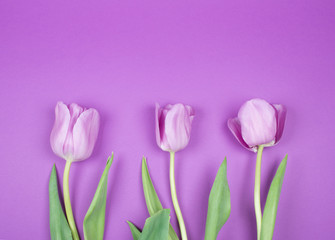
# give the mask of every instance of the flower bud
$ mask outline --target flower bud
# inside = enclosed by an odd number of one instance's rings
[[[165,106],[164,108],[160,108],[158,104],[156,104],[156,140],[158,145],[162,150],[171,152],[175,152],[180,150],[186,147],[190,139],[191,125],[194,117],[194,113],[193,109],[189,106],[181,104],[169,105]]]
[[[99,114],[94,108],[85,109],[74,103],[72,103],[68,108],[63,102],[58,102],[55,109],[55,122],[51,133],[50,142],[53,152],[60,157],[69,161],[79,161],[87,159],[91,155],[98,135],[99,127]]]
[[[262,99],[252,99],[243,104],[238,113],[238,117],[233,119],[228,119],[228,127],[239,142],[243,146],[248,149],[256,152],[259,145],[272,146],[276,144],[281,138],[285,122],[286,114],[286,109],[283,105],[277,104],[270,104]]]

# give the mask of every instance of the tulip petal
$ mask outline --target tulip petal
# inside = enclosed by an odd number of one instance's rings
[[[228,125],[228,127],[234,136],[243,147],[251,151],[255,151],[256,150],[248,146],[245,142],[242,137],[241,130],[241,126],[239,121],[238,118],[232,118],[234,119],[229,119],[227,123]]]
[[[165,134],[164,135],[165,129],[165,119],[168,111],[171,109],[172,105],[168,105],[164,108],[160,108],[158,104],[156,104],[156,140],[158,145],[162,150],[166,151],[170,151],[170,147]]]
[[[287,110],[286,111],[286,107],[280,104],[273,104],[273,106],[276,110],[277,116],[277,130],[275,143],[278,143],[282,136],[285,123]]]
[[[64,143],[63,150],[64,154],[67,158],[72,159],[74,158],[73,153],[74,153],[74,149],[73,130],[75,123],[76,125],[77,120],[82,112],[84,111],[84,109],[75,103],[71,103],[69,107],[70,117],[70,121],[68,130],[66,138]]]
[[[81,113],[82,114],[78,118],[73,128],[73,145],[74,143],[73,161],[78,161],[83,160],[87,158],[91,155],[98,135],[99,129],[99,120],[100,118],[98,113],[95,109],[91,108]]]
[[[190,117],[190,121],[192,124],[195,114],[195,113],[192,107],[188,105],[185,105],[185,107],[188,113],[189,119]]]
[[[277,125],[276,116],[276,112],[274,108],[268,103],[264,100],[260,99],[252,99],[243,104],[238,113],[238,118],[241,124],[241,133],[244,140],[250,147],[254,147],[259,145],[268,144],[273,144],[276,136]]]
[[[185,105],[185,107],[189,116],[192,117],[194,117],[195,113],[193,108],[191,106],[187,105]]]
[[[191,126],[191,121],[187,113],[187,111],[184,105],[182,104],[175,104],[167,113],[165,120],[165,134],[167,138],[170,148],[171,151],[175,152],[184,148],[188,144],[190,136]]]
[[[61,102],[58,102],[55,108],[55,120],[53,128],[50,137],[50,142],[53,152],[57,155],[62,158],[66,157],[63,151],[64,142],[65,142],[69,127],[70,121],[70,114],[69,110],[65,104]]]
[[[156,141],[159,147],[161,146],[161,140],[160,125],[159,123],[161,115],[162,115],[162,109],[160,107],[158,103],[156,103],[155,110],[155,129],[156,137]]]
[[[71,103],[73,104],[70,104],[69,108],[71,116],[72,117],[74,118],[74,121],[76,121],[81,113],[85,110],[87,109],[82,108],[82,107],[75,103]]]

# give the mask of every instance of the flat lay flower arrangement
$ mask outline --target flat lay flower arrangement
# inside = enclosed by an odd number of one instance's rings
[[[175,179],[175,161],[182,161],[176,153],[188,145],[191,135],[192,123],[195,119],[195,112],[193,107],[179,103],[162,107],[156,104],[155,116],[155,129],[157,146],[170,154],[170,170],[169,174],[171,197],[174,209],[168,209],[163,206],[156,191],[159,186],[154,186],[145,156],[142,160],[142,186],[147,209],[150,216],[146,219],[143,229],[139,229],[129,218],[128,223],[133,240],[187,240],[188,238],[181,207],[177,199],[184,197],[181,191],[177,197],[177,191]],[[50,235],[53,240],[59,240],[80,239],[72,209],[69,191],[69,177],[71,164],[88,159],[91,155],[98,137],[100,116],[96,109],[90,108],[86,109],[74,103],[67,106],[63,102],[58,102],[55,109],[55,121],[50,137],[51,148],[55,154],[65,160],[65,167],[63,175],[63,200],[59,196],[56,169],[55,164],[52,168],[49,184]],[[271,104],[262,99],[251,99],[242,105],[236,118],[229,119],[227,125],[233,135],[244,148],[256,154],[256,163],[254,191],[255,226],[258,240],[268,240],[272,239],[276,218],[279,199],[287,162],[287,154],[283,159],[276,172],[267,195],[265,206],[262,213],[260,197],[260,180],[262,155],[264,148],[276,145],[282,136],[286,118],[286,108],[279,104]],[[205,233],[198,239],[212,240],[217,239],[218,234],[230,216],[231,208],[230,191],[227,176],[227,162],[235,160],[224,158],[219,168],[209,195]],[[88,240],[99,240],[104,238],[108,172],[112,166],[113,154],[107,160],[105,169],[102,174],[94,196],[84,218],[83,224],[84,238]],[[180,239],[170,223],[170,211],[175,211],[178,221],[180,233]],[[64,203],[65,213],[64,213],[61,202]]]

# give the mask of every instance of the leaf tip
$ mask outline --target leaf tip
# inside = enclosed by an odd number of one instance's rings
[[[147,169],[147,164],[146,159],[143,155],[142,162],[142,171],[146,169]]]
[[[106,164],[107,166],[112,164],[114,158],[114,154],[112,151],[112,155],[108,157]]]
[[[287,162],[288,154],[286,154],[283,160],[284,161],[282,161],[285,166],[287,165]]]
[[[56,166],[54,163],[51,171],[50,178],[50,179],[54,177],[55,175],[57,179]]]

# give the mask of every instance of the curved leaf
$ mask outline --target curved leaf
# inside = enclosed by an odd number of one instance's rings
[[[275,176],[271,184],[264,209],[263,220],[262,218],[261,235],[261,240],[271,240],[272,238],[275,224],[278,204],[282,185],[285,172],[287,163],[287,154],[284,159],[282,161],[278,168]]]
[[[133,238],[133,240],[139,240],[141,233],[139,229],[132,223],[129,221],[127,221],[128,224],[130,228]]]
[[[150,216],[152,216],[159,211],[163,209],[162,205],[158,197],[152,182],[151,179],[148,169],[145,157],[143,157],[142,162],[142,177],[143,189],[147,207]],[[169,240],[179,240],[178,237],[170,223],[169,228]]]
[[[220,230],[225,223],[229,217],[231,209],[230,194],[227,178],[227,162],[226,157],[220,167],[217,174],[210,193],[208,205],[208,211],[207,216],[205,236],[205,240],[215,240]]]
[[[57,177],[55,164],[54,163],[50,177],[49,184],[49,195],[50,227],[50,231],[51,239],[54,240],[72,240],[72,234],[60,203],[58,189]]]
[[[170,210],[168,209],[164,209],[159,211],[155,214],[147,219],[145,225],[141,234],[139,240],[167,240],[168,238],[169,231]]]
[[[113,153],[111,158],[109,157],[105,168],[90,206],[85,216],[83,225],[84,233],[85,240],[102,240],[104,235],[105,215],[106,204],[107,186],[108,175],[111,165],[113,161]]]

